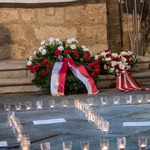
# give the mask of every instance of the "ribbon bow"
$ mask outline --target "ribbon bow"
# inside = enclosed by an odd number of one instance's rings
[[[84,83],[87,89],[89,95],[90,94],[95,94],[99,92],[95,85],[94,81],[90,76],[86,70],[83,65],[76,65],[72,58],[68,55],[67,58],[63,57],[64,56],[59,56],[58,59],[62,62],[56,62],[53,68],[51,78],[51,84],[50,88],[51,92],[51,95],[56,96],[64,95],[64,89],[66,74],[66,72],[68,68],[69,67],[73,74],[80,80]]]
[[[150,90],[150,88],[142,88],[137,85],[131,75],[127,70],[126,68],[123,72],[122,70],[118,76],[117,75],[116,82],[116,88],[121,91],[128,92],[129,90],[129,92],[137,90],[146,90],[144,91]]]

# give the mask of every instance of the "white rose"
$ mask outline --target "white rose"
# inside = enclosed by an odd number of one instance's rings
[[[47,51],[46,53],[46,49],[43,49],[41,53],[43,54],[41,55],[46,55]]]
[[[62,50],[60,51],[64,50],[64,47],[63,46],[59,46],[58,49],[58,50]]]
[[[56,38],[55,41],[57,43],[61,40],[58,38]]]
[[[105,58],[105,61],[110,61],[112,59],[110,58]]]
[[[86,49],[86,46],[82,45],[81,47],[84,49],[82,50]]]
[[[128,55],[132,55],[133,53],[130,51],[128,51]]]
[[[33,57],[34,56],[30,56],[29,59],[29,61],[32,61]]]
[[[120,70],[116,69],[116,73],[120,72],[118,71]]]
[[[120,53],[122,54],[120,55],[124,55],[122,56],[127,55],[128,55],[128,53],[124,51]]]
[[[115,68],[111,68],[110,71],[111,73],[114,72]]]
[[[69,38],[67,41],[68,44],[71,44],[72,42],[71,38],[70,40]]]
[[[98,55],[94,55],[94,60],[97,60],[98,59]]]
[[[89,49],[87,48],[85,48],[85,51],[89,51]]]
[[[42,52],[43,48],[44,47],[39,47],[39,52]]]
[[[55,42],[54,41],[54,38],[50,38],[48,41],[51,43]]]
[[[28,67],[30,65],[32,65],[32,61],[29,60],[27,63]]]
[[[112,68],[113,67],[117,64],[115,61],[112,61],[111,64]]]
[[[73,42],[76,42],[76,39],[75,38],[71,38],[72,43]]]
[[[113,57],[117,57],[119,55],[117,53],[113,53],[111,54]]]
[[[76,49],[76,45],[71,45],[71,49]]]
[[[54,45],[54,43],[49,43],[49,45]]]
[[[124,70],[125,66],[124,64],[120,64],[119,67],[120,69]]]
[[[62,45],[64,44],[60,41],[59,40],[58,44]]]
[[[126,63],[125,62],[128,60],[124,57],[122,57],[122,62]]]
[[[105,57],[107,55],[105,54],[107,53],[103,52],[101,53],[100,54],[100,55]]]
[[[36,53],[38,52],[34,51],[33,53],[36,57]]]
[[[45,41],[42,41],[41,44],[43,47],[45,45]]]

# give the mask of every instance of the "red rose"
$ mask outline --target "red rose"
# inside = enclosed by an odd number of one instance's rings
[[[35,69],[33,68],[29,71],[34,74],[35,73]]]
[[[46,76],[46,72],[44,71],[42,71],[41,74],[42,77],[45,77]]]
[[[106,57],[110,57],[111,55],[112,54],[107,54]]]
[[[108,62],[109,65],[111,65],[111,62]]]
[[[93,65],[89,64],[88,63],[87,68],[92,68],[92,66]]]
[[[47,65],[47,70],[51,70],[52,69],[51,65]]]
[[[35,68],[39,68],[39,64],[40,66],[41,64],[37,62],[35,65]]]
[[[120,61],[120,58],[116,57],[114,57],[113,60],[116,61]]]
[[[90,75],[94,78],[96,77],[96,73],[94,72]]]
[[[129,59],[130,57],[131,56],[128,55],[124,56],[126,59]]]
[[[99,64],[99,60],[96,60],[96,64]]]
[[[106,53],[111,51],[109,51],[109,50],[105,50]]]
[[[96,74],[100,74],[100,69],[99,68],[95,68]]]
[[[43,62],[44,66],[45,65],[49,64],[49,62],[46,58]]]
[[[86,56],[87,55],[90,55],[90,52],[89,51],[85,51]]]
[[[115,69],[119,69],[119,64],[117,64],[116,66],[115,64]]]
[[[91,63],[92,67],[95,67],[96,63],[94,62]]]
[[[86,61],[89,60],[89,55],[85,55],[84,58]]]
[[[103,56],[101,56],[101,58],[106,58]]]
[[[99,68],[100,66],[99,65],[95,65],[95,68]]]
[[[104,65],[106,65],[106,61],[105,60]]]
[[[132,62],[128,60],[127,62],[129,66],[131,63]]]
[[[68,50],[63,51],[67,54],[70,54],[71,52],[71,51],[67,49]]]
[[[55,55],[59,55],[60,54],[60,50],[56,50],[55,53]]]
[[[78,56],[79,54],[79,52],[75,50],[74,53],[74,55]]]
[[[28,70],[30,70],[35,67],[33,65],[29,65],[28,68]]]

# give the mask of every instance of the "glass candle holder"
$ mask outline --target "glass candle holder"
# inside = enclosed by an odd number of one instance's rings
[[[119,105],[120,97],[119,96],[115,96],[113,97],[114,105]]]
[[[88,98],[87,101],[88,105],[92,106],[93,104],[93,98]]]
[[[123,150],[125,149],[126,145],[126,137],[120,137],[122,138],[117,138],[117,145],[118,149]]]
[[[102,123],[102,131],[107,134],[109,130],[109,122],[107,120],[103,120]]]
[[[50,150],[51,146],[50,148],[50,142],[45,142],[47,143],[42,143],[40,144],[41,150]]]
[[[72,148],[72,141],[63,141],[63,150],[71,150]]]
[[[10,103],[4,103],[4,108],[7,113],[10,109]]]
[[[146,97],[147,103],[150,103],[150,94],[147,94]]]
[[[51,100],[49,100],[49,106],[50,108],[54,108],[55,104],[55,100],[53,99]]]
[[[138,103],[142,103],[143,101],[143,95],[137,95],[137,101]]]
[[[132,95],[126,95],[126,102],[127,104],[131,104],[132,102]]]
[[[36,103],[38,111],[39,110],[41,110],[43,105],[43,101],[37,101]]]
[[[107,97],[101,97],[101,101],[102,105],[107,105]]]
[[[100,144],[101,150],[108,150],[109,148],[109,139],[100,139]]]
[[[143,150],[146,148],[147,144],[147,137],[141,136],[143,137],[139,137],[139,147]]]
[[[25,102],[26,110],[31,110],[32,106],[32,102],[31,101],[27,101]]]
[[[21,102],[15,102],[15,107],[16,111],[21,111]]]
[[[67,108],[68,104],[68,100],[64,99],[62,99],[63,108]]]
[[[30,140],[26,140],[24,139],[22,140],[21,140],[20,144],[21,142],[21,150],[30,150]]]
[[[83,140],[85,141],[81,141],[81,146],[82,150],[89,150],[89,140]]]

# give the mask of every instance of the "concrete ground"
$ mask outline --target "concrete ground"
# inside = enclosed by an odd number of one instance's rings
[[[146,122],[150,121],[150,104],[146,102],[146,94],[150,94],[150,91],[135,91],[128,93],[121,92],[115,89],[101,89],[99,94],[95,95],[89,95],[85,94],[77,95],[72,95],[60,97],[53,97],[50,95],[46,95],[42,93],[31,93],[9,94],[0,94],[0,141],[8,141],[8,148],[0,148],[2,150],[10,149],[13,150],[19,150],[19,143],[17,143],[16,137],[11,128],[7,122],[7,114],[4,110],[3,102],[10,102],[11,106],[11,111],[15,111],[15,102],[20,101],[22,104],[22,109],[20,112],[16,112],[16,115],[19,119],[25,132],[30,135],[31,145],[31,150],[40,150],[40,143],[47,142],[51,142],[51,150],[63,150],[62,145],[62,141],[72,141],[72,150],[81,150],[80,141],[83,140],[88,139],[90,144],[90,150],[100,150],[100,139],[107,138],[109,139],[109,150],[117,150],[116,138],[119,137],[125,136],[127,140],[126,150],[139,150],[138,141],[138,136],[147,136],[148,141],[147,150],[150,150],[150,126],[140,127],[123,127],[123,122]],[[74,99],[78,98],[86,103],[88,97],[93,97],[94,101],[93,108],[94,112],[97,112],[107,120],[110,122],[109,134],[104,134],[96,128],[96,126],[88,122],[84,114],[80,111],[75,109],[74,104]],[[65,118],[67,122],[65,123],[50,124],[40,125],[34,125],[32,120],[38,120],[55,119],[57,118]],[[125,99],[125,95],[130,95],[130,93],[133,97],[133,101],[131,105],[127,105]],[[25,111],[25,101],[32,101],[32,111]],[[108,96],[108,106],[102,106],[100,98],[103,96]],[[43,101],[43,110],[36,110],[36,101],[41,100]],[[138,94],[144,95],[144,100],[142,104],[138,104],[136,98]],[[113,96],[120,96],[120,104],[116,106],[113,103]],[[49,109],[49,103],[48,103],[50,99],[55,99],[55,109]],[[62,99],[69,99],[68,108],[62,108]]]

